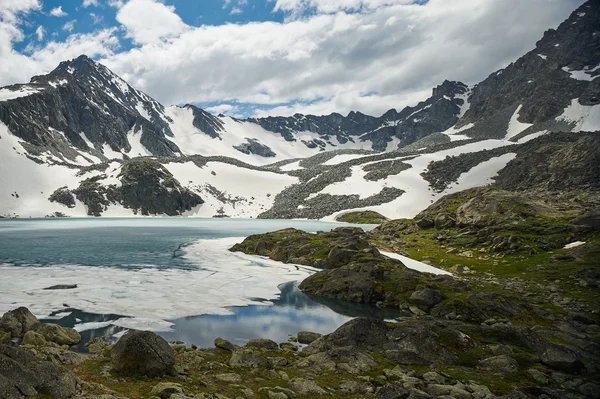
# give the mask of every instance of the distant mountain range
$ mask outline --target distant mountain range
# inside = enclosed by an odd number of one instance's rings
[[[225,115],[213,115],[193,105],[166,107],[133,87],[104,66],[83,55],[71,61],[64,61],[48,75],[32,77],[31,82],[0,88],[0,216],[89,215],[114,215],[155,214],[201,216],[291,217],[325,218],[350,209],[376,209],[390,217],[413,216],[451,186],[452,190],[489,182],[519,151],[512,149],[532,139],[555,132],[600,131],[600,1],[587,1],[557,28],[546,32],[536,48],[471,88],[460,82],[445,81],[433,90],[431,97],[413,107],[388,111],[378,118],[353,111],[346,116],[335,113],[326,116],[300,115],[239,120]],[[475,153],[496,148],[495,152],[471,157],[456,177],[457,185],[446,184],[441,191],[424,182],[420,174],[447,156]],[[460,177],[469,172],[480,177],[463,182]]]

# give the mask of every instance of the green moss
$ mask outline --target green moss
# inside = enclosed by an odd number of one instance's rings
[[[357,212],[352,212],[346,213],[341,215],[336,218],[337,221],[342,222],[358,224],[380,224],[388,220],[387,218],[380,214],[374,211],[359,211]]]

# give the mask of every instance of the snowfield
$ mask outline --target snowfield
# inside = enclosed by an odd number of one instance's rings
[[[221,162],[209,162],[201,169],[192,162],[185,163],[171,163],[164,165],[183,186],[198,192],[205,202],[194,209],[185,213],[184,216],[205,217],[211,217],[217,215],[221,210],[224,215],[236,217],[255,217],[267,210],[272,206],[275,196],[288,186],[298,182],[298,178],[282,174],[247,169]],[[219,194],[215,193],[212,187],[216,188],[227,200],[224,204],[218,198]]]

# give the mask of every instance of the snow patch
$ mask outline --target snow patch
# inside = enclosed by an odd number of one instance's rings
[[[6,88],[0,89],[0,102],[11,100],[18,98],[29,96],[33,94],[41,92],[42,90],[37,88],[33,88],[28,86],[23,86],[18,90],[13,91]]]
[[[117,152],[112,149],[108,144],[104,144],[102,148],[102,151],[105,156],[109,159],[123,159],[123,155],[121,152]]]
[[[329,166],[333,165],[336,165],[355,159],[364,157],[369,155],[361,154],[342,154],[340,155],[336,155],[332,158],[321,164],[324,165]]]
[[[575,123],[575,127],[573,129],[574,132],[583,131],[596,131],[600,130],[600,104],[592,106],[587,106],[581,105],[577,99],[573,99],[570,105],[566,108],[561,116],[557,117],[557,120],[567,121],[565,122]]]
[[[547,56],[542,54],[537,54],[537,57],[538,55],[541,59],[546,60],[547,58]]]
[[[573,79],[585,81],[591,81],[599,77],[600,75],[592,76],[592,73],[600,69],[600,65],[597,65],[595,68],[586,67],[582,70],[571,70],[567,67],[563,67],[562,70],[570,74],[570,77]]]
[[[296,161],[280,167],[279,169],[282,171],[287,171],[300,170],[305,169],[299,165],[300,163],[300,161]]]
[[[533,125],[533,124],[519,122],[518,120],[520,111],[523,105],[519,105],[515,111],[509,122],[508,127],[507,134],[504,138],[507,140],[517,135],[526,129]]]
[[[272,207],[276,195],[286,187],[298,183],[298,178],[278,173],[249,169],[221,162],[208,162],[204,167],[200,168],[192,162],[184,163],[170,163],[164,165],[183,186],[199,193],[205,202],[191,211],[186,212],[183,216],[206,217],[213,217],[220,209],[227,215],[233,217],[255,217]],[[214,192],[211,187],[217,189],[222,195]],[[225,203],[221,200],[226,197]]]
[[[587,242],[578,241],[567,244],[562,248],[567,249],[569,249],[578,247],[585,244]]]
[[[399,260],[408,268],[414,270],[421,272],[434,274],[439,275],[451,275],[451,273],[441,269],[432,266],[395,253],[384,251],[380,249],[380,253],[389,258]]]

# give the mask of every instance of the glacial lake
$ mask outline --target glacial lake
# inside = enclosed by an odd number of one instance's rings
[[[202,347],[212,346],[215,337],[221,336],[241,345],[251,338],[269,338],[281,342],[300,331],[331,332],[353,317],[364,316],[386,318],[395,316],[370,307],[310,298],[298,290],[297,284],[316,270],[309,267],[284,264],[227,250],[246,236],[291,227],[311,232],[327,231],[345,224],[297,220],[151,218],[75,218],[71,219],[0,219],[0,314],[20,306],[26,306],[39,318],[78,329],[86,341],[98,335],[113,336],[128,329],[147,329],[155,331],[168,340],[179,340]],[[58,285],[78,285],[70,289],[46,289]],[[373,225],[361,225],[366,231]]]

